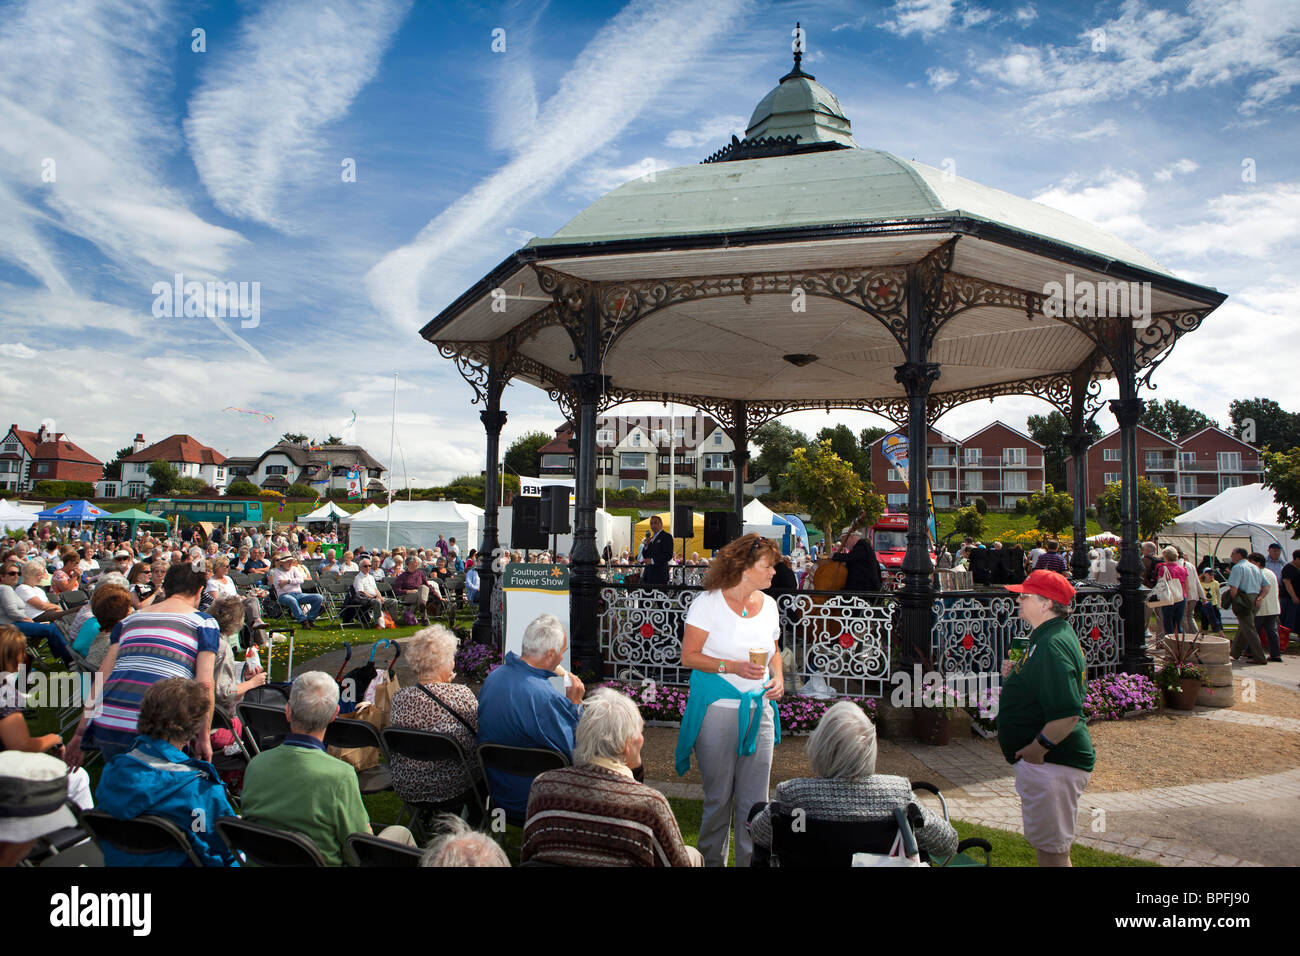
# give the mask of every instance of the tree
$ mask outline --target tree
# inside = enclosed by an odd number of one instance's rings
[[[257,496],[260,489],[254,484],[246,480],[241,479],[231,482],[226,489],[227,496]]]
[[[1200,411],[1191,408],[1174,399],[1167,399],[1163,401],[1148,401],[1139,420],[1140,424],[1171,440],[1176,440],[1206,427],[1218,427],[1218,423]]]
[[[869,452],[871,445],[877,440],[888,434],[888,429],[881,427],[872,426],[862,429],[859,435],[859,446],[862,451]]]
[[[1287,451],[1265,452],[1263,456],[1263,480],[1265,487],[1271,489],[1279,505],[1277,520],[1295,536],[1300,536],[1300,447],[1292,447]]]
[[[323,445],[329,446],[342,445],[344,440],[339,436],[333,435],[329,435],[323,443]]]
[[[516,474],[528,477],[537,477],[539,470],[539,450],[555,437],[541,431],[532,431],[515,440],[508,449],[504,459],[505,467]]]
[[[1138,515],[1139,535],[1144,540],[1151,540],[1180,513],[1175,500],[1161,487],[1154,484],[1141,476],[1138,480]],[[1097,500],[1097,514],[1112,528],[1121,529],[1121,483],[1114,482],[1107,485]]]
[[[1055,492],[1053,484],[1047,483],[1042,492],[1037,492],[1029,496],[1027,500],[1028,512],[1034,515],[1039,528],[1051,534],[1055,535],[1073,524],[1073,498],[1068,492]]]
[[[1033,439],[1044,446],[1045,481],[1057,488],[1068,488],[1066,459],[1070,454],[1069,443],[1070,425],[1065,415],[1058,411],[1054,411],[1047,415],[1030,415],[1027,420],[1028,431]],[[1102,438],[1101,428],[1093,421],[1089,421],[1085,431],[1090,444]]]
[[[180,476],[174,466],[163,460],[159,459],[154,461],[148,466],[147,473],[154,480],[151,489],[151,494],[157,496],[164,496],[172,493],[175,489]]]
[[[1257,397],[1243,400],[1233,400],[1229,406],[1233,435],[1260,448],[1266,447],[1275,452],[1283,452],[1300,444],[1300,413],[1286,412],[1277,402],[1270,399]]]
[[[103,475],[105,480],[110,480],[121,481],[121,476],[122,460],[133,453],[134,450],[132,446],[127,446],[117,451],[114,458],[105,468]]]
[[[309,439],[306,434],[298,433],[283,433],[282,440],[289,443],[305,445],[309,443]]]
[[[960,508],[954,514],[954,530],[965,538],[970,538],[977,541],[983,537],[986,529],[986,518],[972,505]]]
[[[758,428],[751,437],[753,442],[760,447],[760,453],[750,462],[749,477],[752,482],[763,475],[768,476],[773,493],[779,493],[784,497],[790,497],[789,493],[782,483],[782,476],[786,470],[796,449],[809,447],[808,439],[803,433],[775,421],[771,421]]]
[[[860,445],[857,438],[849,427],[843,424],[837,426],[824,428],[817,433],[816,441],[829,440],[833,451],[843,460],[850,463],[861,478],[865,481],[870,481],[870,456]]]
[[[822,440],[807,448],[794,448],[787,470],[781,476],[796,498],[807,510],[813,522],[822,529],[827,541],[833,540],[833,526],[844,521],[846,514],[862,509],[867,512],[863,523],[869,528],[884,511],[885,503],[883,496],[875,493],[869,482],[864,484],[852,466],[834,453],[828,440]]]
[[[315,498],[315,492],[309,485],[301,483],[294,483],[287,488],[286,497],[309,498]]]

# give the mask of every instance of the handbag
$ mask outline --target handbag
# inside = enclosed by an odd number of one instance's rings
[[[1149,606],[1158,607],[1168,606],[1184,601],[1182,585],[1168,573],[1157,577],[1156,585],[1147,595],[1146,602]]]
[[[357,710],[348,714],[340,713],[336,719],[353,719],[362,720],[381,730],[388,726],[393,696],[400,687],[395,674],[381,673],[375,679],[370,688],[374,695],[374,703],[369,706],[359,706]],[[378,766],[380,762],[379,747],[345,748],[330,746],[328,752],[346,762],[360,773]]]
[[[926,867],[919,858],[919,854],[909,855],[905,854],[903,847],[903,836],[901,830],[896,836],[888,854],[860,852],[854,853],[852,857],[852,867]]]

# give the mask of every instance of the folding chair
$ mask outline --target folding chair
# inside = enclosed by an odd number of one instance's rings
[[[61,828],[38,838],[26,857],[17,864],[22,867],[103,866],[102,854],[93,842],[89,831],[83,824],[78,826]],[[70,800],[64,803],[76,816],[80,810]],[[81,848],[74,851],[75,846]]]
[[[244,726],[244,731],[250,751],[255,754],[279,745],[290,731],[290,727],[285,715],[284,706],[251,702],[246,699],[237,705],[237,713]]]
[[[327,863],[320,851],[310,839],[293,831],[285,830],[237,817],[223,817],[216,822],[217,832],[231,849],[241,854],[249,861],[263,867],[326,867]]]
[[[426,818],[440,812],[453,812],[466,817],[474,825],[478,824],[486,796],[480,789],[467,754],[458,740],[453,736],[438,732],[389,726],[383,729],[380,735],[391,764],[394,757],[426,762],[448,760],[458,762],[470,784],[470,789],[456,798],[440,802],[410,802],[398,791],[403,805],[399,824],[409,810],[412,816],[412,827],[418,839],[424,839]]]
[[[192,866],[201,867],[203,863],[194,850],[187,835],[172,822],[161,817],[146,815],[127,820],[119,820],[103,810],[79,810],[78,816],[83,827],[101,848],[107,843],[123,853],[141,856],[170,851],[181,851]]]
[[[62,592],[59,596],[59,602],[65,610],[77,610],[87,602],[88,596],[84,590],[77,589]]]
[[[375,767],[358,772],[358,781],[362,795],[393,790],[393,784],[387,763],[388,754],[379,732],[371,723],[355,718],[337,718],[326,727],[324,741],[326,745],[348,749],[372,747],[378,748],[383,762]]]
[[[484,805],[484,821],[491,820],[490,770],[531,780],[542,773],[556,769],[561,769],[570,765],[569,757],[551,748],[518,747],[489,743],[480,743],[477,750],[477,758],[484,780],[489,792]],[[521,817],[512,817],[507,813],[506,823],[522,827],[525,820]]]
[[[405,846],[367,834],[355,833],[347,836],[346,847],[347,854],[354,866],[363,867],[419,867],[423,856],[423,851],[418,848]]]

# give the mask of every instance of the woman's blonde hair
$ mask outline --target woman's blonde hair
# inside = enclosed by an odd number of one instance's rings
[[[405,649],[408,663],[415,672],[417,677],[439,673],[445,669],[454,667],[455,657],[458,647],[458,640],[454,633],[442,625],[432,625],[417,632],[408,642]]]

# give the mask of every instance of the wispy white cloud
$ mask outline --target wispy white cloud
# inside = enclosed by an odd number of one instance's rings
[[[1196,162],[1187,158],[1182,158],[1167,166],[1160,168],[1153,174],[1156,181],[1167,182],[1172,180],[1174,176],[1188,174],[1195,171],[1199,166]]]
[[[1022,25],[1027,25],[1037,20],[1038,14],[1036,7],[1032,2],[1024,6],[1017,9],[1014,15],[1015,20]]]
[[[210,53],[199,87],[190,100],[184,130],[199,176],[218,208],[230,215],[292,231],[293,224],[284,220],[277,209],[277,192],[310,163],[321,129],[345,114],[359,91],[375,76],[383,53],[410,6],[410,0],[277,0],[243,20],[238,39],[228,51]]]
[[[936,92],[940,91],[956,82],[959,77],[959,72],[936,66],[927,69],[926,73],[929,84]]]
[[[727,0],[702,6],[689,0],[650,0],[630,3],[592,38],[539,114],[538,135],[528,147],[429,223],[412,242],[387,254],[366,277],[367,288],[376,307],[405,330],[416,328],[427,318],[421,284],[429,270],[441,257],[493,225],[507,208],[539,195],[582,159],[618,135],[665,83],[692,64],[702,49],[720,33],[746,4],[741,0]],[[638,63],[639,69],[628,70],[628,62]]]
[[[638,179],[650,180],[657,172],[673,168],[674,164],[666,160],[648,157],[639,161],[619,166],[596,164],[581,168],[565,192],[570,195],[591,199],[597,198],[625,183]]]
[[[694,149],[705,147],[720,148],[728,143],[732,135],[743,138],[747,120],[739,115],[712,116],[702,120],[692,129],[674,129],[667,134],[665,145],[671,148]]]
[[[1153,246],[1173,254],[1195,258],[1229,256],[1263,260],[1300,241],[1300,183],[1282,183],[1272,186],[1247,188],[1211,199],[1205,205],[1207,216],[1201,221],[1182,224],[1159,232],[1148,240]]]
[[[1147,201],[1147,190],[1134,174],[1106,170],[1093,181],[1087,183],[1071,180],[1032,197],[1036,201],[1073,215],[1130,241],[1141,241],[1150,233],[1150,228],[1142,217],[1142,211]]]
[[[878,25],[888,31],[904,37],[917,32],[924,36],[929,36],[953,25],[957,25],[964,29],[988,21],[993,15],[992,11],[973,4],[963,4],[959,7],[956,0],[896,0],[886,13],[887,18]]]

